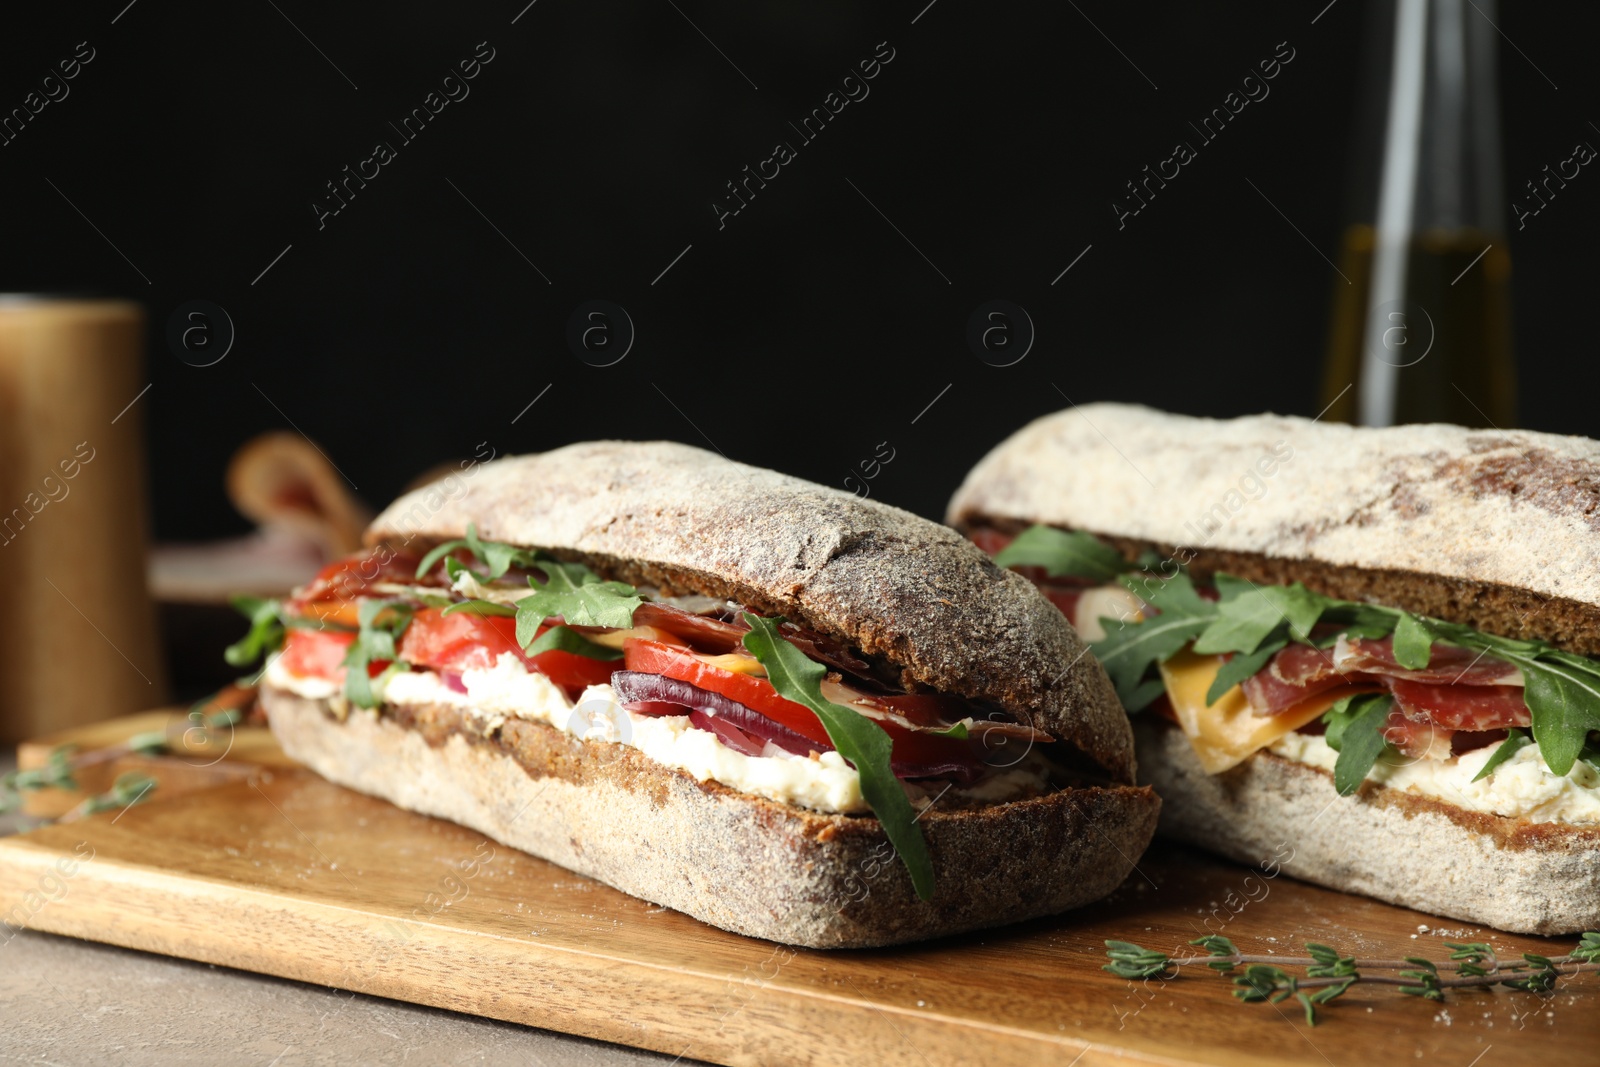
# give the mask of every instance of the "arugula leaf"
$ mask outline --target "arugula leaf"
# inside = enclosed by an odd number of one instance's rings
[[[1226,652],[1252,652],[1282,625],[1295,640],[1308,641],[1311,629],[1334,602],[1308,589],[1301,583],[1285,586],[1268,585],[1264,586],[1220,574],[1215,577],[1219,594],[1218,619],[1195,644],[1195,652],[1203,654]]]
[[[1310,590],[1301,583],[1297,582],[1289,586],[1270,586],[1261,588],[1262,594],[1280,610],[1288,621],[1291,635],[1298,641],[1308,641],[1312,629],[1327,609],[1337,602]]]
[[[633,613],[644,602],[634,586],[618,581],[603,581],[583,564],[541,560],[536,564],[548,577],[543,585],[531,575],[527,581],[534,592],[516,602],[516,633],[519,644],[526,649],[536,639],[538,627],[547,619],[560,616],[568,625],[631,628]]]
[[[1326,725],[1325,742],[1338,753],[1334,776],[1336,789],[1340,796],[1349,796],[1358,790],[1380,755],[1389,747],[1384,738],[1384,729],[1394,702],[1389,693],[1356,694],[1342,699],[1324,714],[1323,721]]]
[[[265,654],[276,650],[282,644],[285,631],[281,601],[242,595],[230,598],[230,604],[250,620],[251,627],[245,636],[224,650],[224,659],[230,666],[241,667],[250,665]]]
[[[1471,780],[1477,782],[1489,776],[1501,765],[1523,748],[1532,743],[1531,738],[1523,731],[1511,729],[1506,738],[1496,749],[1479,772]]]
[[[1134,623],[1105,618],[1101,620],[1106,636],[1090,645],[1110,677],[1125,708],[1131,711],[1141,710],[1163,692],[1159,680],[1146,681],[1146,676],[1153,665],[1163,662],[1182,649],[1210,624],[1215,615],[1215,606],[1197,595],[1187,574],[1181,572],[1161,583],[1133,575],[1124,576],[1121,583],[1160,611],[1159,615]]]
[[[423,577],[440,559],[461,548],[469,549],[477,560],[488,568],[484,574],[472,573],[480,581],[486,583],[499,579],[513,566],[532,566],[539,563],[543,554],[537,550],[520,548],[503,542],[484,541],[479,538],[475,524],[469,523],[466,538],[447,541],[436,546],[423,557],[416,572],[417,579]],[[453,581],[462,570],[469,569],[452,557],[446,560],[447,573]]]
[[[891,770],[891,739],[880,726],[853,710],[825,700],[819,688],[827,670],[779,635],[778,620],[745,613],[744,618],[751,629],[742,639],[747,650],[765,667],[769,681],[781,696],[807,707],[817,716],[840,755],[858,770],[863,795],[907,870],[919,899],[930,900],[934,889],[934,871],[926,842],[908,797]]]
[[[1120,583],[1162,613],[1181,613],[1192,616],[1214,617],[1217,610],[1216,604],[1201,597],[1195,589],[1192,580],[1186,572],[1180,571],[1170,577],[1163,578],[1150,575],[1125,575],[1120,579]],[[1156,581],[1152,584],[1151,577],[1157,577]]]
[[[344,693],[351,703],[363,708],[377,707],[384,684],[393,674],[408,668],[397,659],[395,641],[410,622],[415,609],[402,601],[368,599],[360,602],[358,609],[359,629],[342,662],[346,669]],[[369,677],[368,668],[370,663],[383,660],[394,661],[376,680]]]
[[[469,599],[464,601],[454,602],[442,610],[441,615],[447,615],[462,611],[483,616],[514,616],[518,613],[514,606],[478,599]]]
[[[1425,669],[1429,663],[1434,635],[1429,625],[1419,617],[1406,613],[1400,613],[1394,629],[1393,650],[1397,663],[1402,667],[1414,670]]]
[[[563,625],[550,628],[525,649],[527,655],[532,656],[552,650],[565,652],[603,661],[620,660],[624,652],[593,642]]]
[[[1531,712],[1533,738],[1539,743],[1542,757],[1552,772],[1558,775],[1566,775],[1585,746],[1589,732],[1600,729],[1600,677],[1587,665],[1580,666],[1572,661],[1581,658],[1569,653],[1553,652],[1541,660],[1510,652],[1500,652],[1503,657],[1522,667],[1525,683],[1524,698]]]
[[[1287,639],[1278,639],[1262,645],[1253,652],[1236,654],[1221,667],[1206,694],[1206,702],[1208,707],[1214,704],[1227,691],[1258,673],[1274,655],[1288,645]]]
[[[995,556],[994,561],[999,567],[1030,566],[1043,567],[1050,577],[1072,576],[1098,582],[1108,582],[1133,567],[1120,553],[1091,534],[1080,530],[1068,531],[1045,525],[1034,525],[1025,530]]]
[[[1259,590],[1252,590],[1231,600],[1221,600],[1217,607],[1217,617],[1196,640],[1193,650],[1198,654],[1207,655],[1229,652],[1248,653],[1254,650],[1274,632],[1285,626],[1283,612]]]

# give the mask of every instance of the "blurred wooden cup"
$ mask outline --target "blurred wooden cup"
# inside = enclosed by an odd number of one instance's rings
[[[145,572],[148,531],[147,492],[141,412],[148,400],[135,401],[148,384],[142,365],[143,314],[130,302],[30,296],[0,296],[0,586],[10,602],[0,617],[0,740],[16,740],[161,704],[166,698],[163,662]]]

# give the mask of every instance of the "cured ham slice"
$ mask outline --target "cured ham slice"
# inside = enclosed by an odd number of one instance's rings
[[[1346,673],[1363,672],[1435,685],[1491,686],[1496,685],[1522,686],[1522,673],[1514,664],[1474,650],[1442,644],[1433,644],[1427,668],[1410,670],[1399,665],[1394,655],[1392,636],[1379,639],[1341,637],[1332,651],[1333,664],[1340,671]]]
[[[1397,705],[1390,713],[1388,721],[1383,730],[1383,739],[1405,756],[1417,759],[1448,759],[1452,754],[1451,738],[1455,731],[1436,726],[1425,720],[1418,720],[1407,717]]]
[[[1434,720],[1453,729],[1498,729],[1513,725],[1526,726],[1526,707],[1521,702],[1522,673],[1514,664],[1464,648],[1435,643],[1426,669],[1406,669],[1394,659],[1392,638],[1377,640],[1341,636],[1331,650],[1295,643],[1277,653],[1259,673],[1241,684],[1246,697],[1256,715],[1275,715],[1309,696],[1346,684],[1380,684],[1390,688],[1405,684],[1415,707],[1437,709],[1443,718]],[[1481,690],[1503,691],[1469,700],[1471,690]],[[1524,720],[1517,722],[1506,721],[1519,706]],[[1470,692],[1458,694],[1451,691],[1460,688]],[[1490,725],[1470,725],[1483,720]]]
[[[1364,680],[1363,676],[1339,670],[1329,650],[1297,643],[1290,645],[1272,657],[1261,671],[1242,683],[1243,692],[1255,715],[1269,716],[1281,712],[1311,696],[1338,686]]]
[[[1389,686],[1399,710],[1412,721],[1427,721],[1448,730],[1475,731],[1501,730],[1513,727],[1530,727],[1531,713],[1525,701],[1523,687],[1513,685],[1432,685],[1393,678]]]

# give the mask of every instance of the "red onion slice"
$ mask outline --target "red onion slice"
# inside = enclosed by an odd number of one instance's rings
[[[700,729],[712,733],[730,748],[747,756],[761,756],[764,750],[763,744],[720,716],[712,716],[698,710],[692,710],[690,714],[691,724]]]
[[[812,740],[729,698],[682,681],[654,674],[619,670],[611,676],[620,703],[632,711],[635,704],[672,703],[713,718],[721,718],[756,739],[770,742],[800,756],[813,751],[831,750],[831,744]]]
[[[663,706],[689,711],[692,725],[712,731],[733,750],[759,757],[766,741],[797,755],[833,750],[829,743],[813,741],[731,699],[682,681],[644,672],[618,671],[611,678],[620,702],[629,710],[660,715]],[[891,771],[901,779],[949,778],[965,786],[989,769],[975,758],[971,762],[945,761],[935,763],[891,762]]]

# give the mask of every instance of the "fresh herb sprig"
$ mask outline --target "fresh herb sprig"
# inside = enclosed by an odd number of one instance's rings
[[[224,659],[231,666],[248,667],[267,655],[278,650],[283,644],[287,631],[291,629],[312,629],[343,632],[350,632],[348,627],[323,620],[290,616],[281,600],[240,595],[230,599],[230,604],[250,621],[251,626],[245,636],[224,650]],[[240,684],[254,684],[255,675]]]
[[[1035,525],[1023,531],[993,558],[999,567],[1031,566],[1043,568],[1050,578],[1068,577],[1104,583],[1137,566],[1116,550],[1086,531],[1067,531],[1045,525]]]
[[[469,570],[452,554],[460,549],[467,549],[486,568],[484,572],[470,572],[481,582],[488,584],[504,576],[512,566],[527,567],[535,565],[544,555],[538,550],[522,548],[501,542],[485,541],[479,537],[475,524],[469,523],[466,537],[443,542],[428,552],[419,563],[415,575],[419,580],[442,558],[446,558],[446,572],[453,582],[463,570]]]
[[[863,795],[909,874],[919,899],[930,900],[934,889],[933,865],[917,816],[891,766],[892,741],[881,727],[855,710],[832,703],[821,694],[820,686],[827,669],[807,656],[778,633],[781,620],[744,613],[744,619],[752,629],[742,637],[744,647],[761,663],[778,694],[811,710],[819,719],[839,754],[858,771]]]
[[[465,571],[483,586],[501,579],[513,566],[543,573],[543,582],[531,574],[526,581],[533,592],[509,605],[477,598],[445,608],[446,614],[466,610],[485,615],[515,616],[518,644],[530,655],[555,648],[603,660],[616,659],[615,650],[606,649],[562,628],[552,628],[541,638],[537,633],[548,619],[559,617],[568,625],[630,628],[634,611],[644,602],[634,586],[618,581],[604,581],[583,563],[561,561],[544,552],[479,538],[475,524],[469,524],[466,538],[444,542],[430,551],[420,562],[416,574],[420,578],[442,558],[453,582]],[[450,554],[465,547],[486,568],[481,572],[471,570]],[[562,636],[550,637],[560,629]]]
[[[41,767],[13,771],[0,777],[0,814],[7,814],[20,808],[23,793],[47,789],[74,790],[80,788],[74,776],[73,754],[74,746],[62,745],[52,749],[45,765]]]
[[[384,686],[392,675],[409,668],[398,656],[396,643],[415,613],[415,608],[401,599],[368,599],[360,602],[358,609],[359,628],[342,661],[345,668],[344,695],[353,704],[362,708],[375,708],[380,702]],[[388,666],[375,678],[370,676],[368,668],[371,663],[388,661]]]
[[[547,575],[543,584],[530,575],[528,583],[533,593],[516,601],[517,641],[526,649],[535,641],[539,627],[549,618],[561,617],[567,625],[631,628],[634,611],[644,602],[634,586],[618,581],[603,581],[583,564],[543,560],[535,565]]]
[[[1334,784],[1340,796],[1349,796],[1356,792],[1379,758],[1391,747],[1386,740],[1385,731],[1395,701],[1388,693],[1364,693],[1346,696],[1333,705],[1323,716],[1326,744],[1338,753],[1334,774]]]
[[[1564,978],[1600,971],[1600,932],[1585,932],[1570,954],[1554,957],[1525,952],[1520,961],[1501,961],[1487,943],[1444,943],[1451,950],[1448,960],[1435,961],[1420,957],[1397,959],[1357,959],[1322,943],[1306,943],[1307,958],[1241,954],[1230,939],[1214,934],[1187,942],[1208,950],[1206,955],[1176,957],[1121,940],[1106,940],[1108,962],[1102,969],[1129,980],[1175,977],[1183,967],[1201,965],[1232,977],[1233,996],[1245,1003],[1280,1002],[1294,996],[1304,1009],[1308,1025],[1318,1025],[1319,1009],[1359,983],[1397,986],[1402,994],[1443,1002],[1449,989],[1503,986],[1525,992],[1548,993]],[[1290,974],[1290,967],[1304,969],[1305,975]],[[1396,974],[1370,974],[1366,971],[1392,971]],[[1453,968],[1455,977],[1440,975]]]
[[[88,798],[62,817],[61,821],[72,821],[82,817],[113,809],[123,809],[146,802],[158,786],[157,780],[149,775],[139,771],[130,771],[119,775],[110,789],[103,793]]]
[[[172,752],[172,734],[167,730],[155,730],[136,734],[119,744],[81,752],[73,745],[59,745],[52,749],[44,766],[13,771],[0,777],[0,814],[6,814],[20,808],[23,793],[49,789],[76,791],[81,788],[77,778],[77,771],[131,754],[152,757]],[[211,732],[225,726],[231,727],[242,720],[244,712],[239,705],[229,702],[247,695],[248,691],[230,685],[192,705],[187,718],[190,725],[182,731],[185,742],[195,733],[206,743],[212,743]]]

